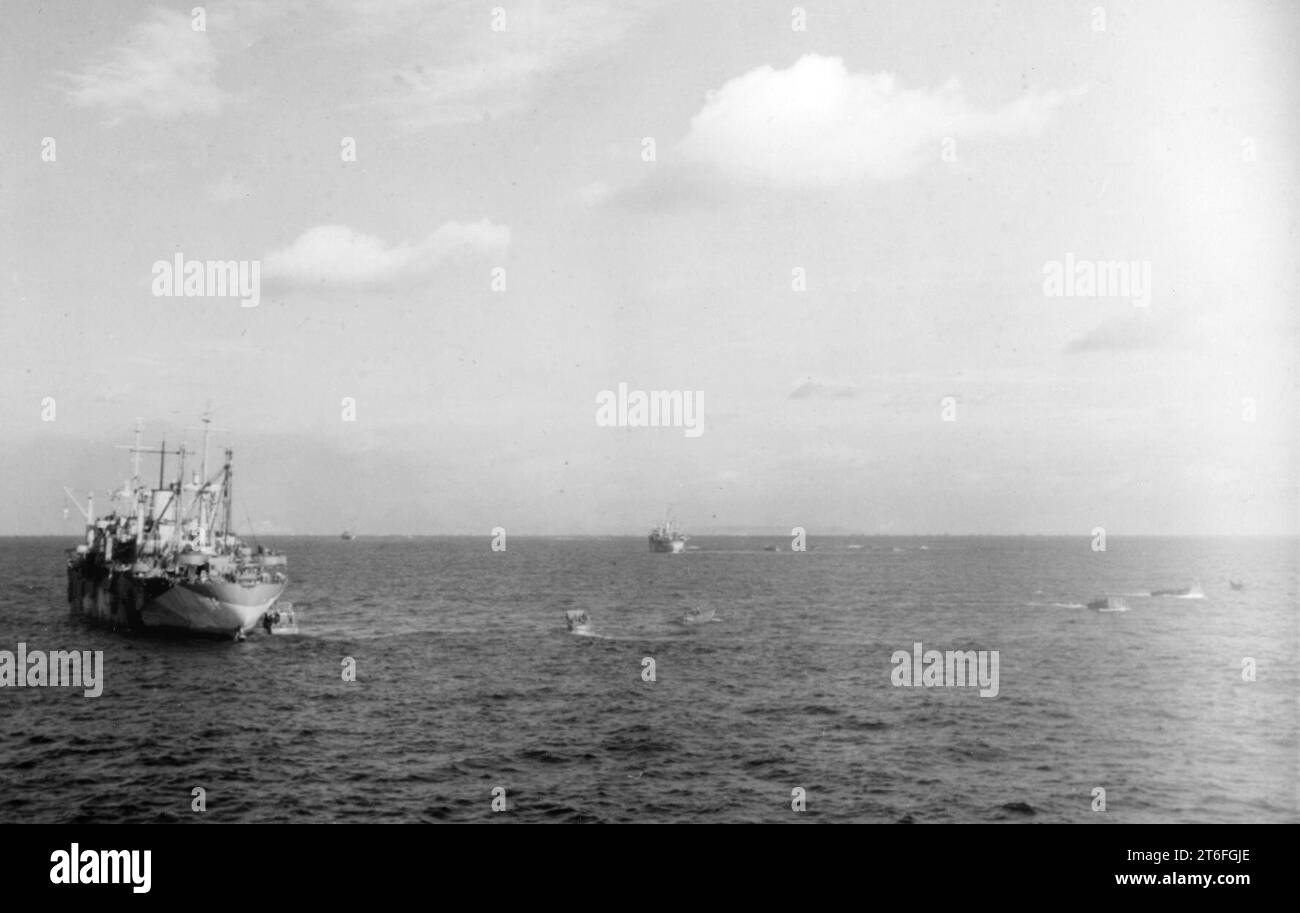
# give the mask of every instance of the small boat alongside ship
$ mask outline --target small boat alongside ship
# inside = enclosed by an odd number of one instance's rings
[[[1101,596],[1090,601],[1085,605],[1089,609],[1104,612],[1121,612],[1128,611],[1129,607],[1126,601],[1123,597],[1115,596]]]
[[[591,621],[585,610],[569,610],[565,612],[570,633],[581,635],[589,636],[593,634]]]
[[[123,630],[170,632],[240,639],[263,623],[287,587],[287,557],[271,549],[247,545],[235,534],[232,519],[232,450],[227,447],[221,468],[209,477],[207,461],[208,417],[204,416],[204,449],[201,467],[188,482],[185,477],[187,451],[183,444],[176,450],[141,448],[139,427],[131,451],[133,475],[112,497],[115,508],[102,518],[94,516],[93,493],[83,508],[68,490],[68,495],[86,520],[85,542],[67,551],[67,596],[71,611]],[[159,455],[159,473],[156,487],[141,478],[140,457],[145,454]],[[177,475],[173,481],[166,481],[166,457],[179,456]],[[292,607],[285,607],[288,619],[293,621]]]
[[[289,603],[278,603],[263,616],[262,625],[267,634],[276,635],[283,635],[298,634],[299,630],[293,604]]]
[[[678,527],[675,518],[669,518],[658,526],[652,529],[649,535],[649,547],[651,552],[676,554],[684,551],[689,537],[685,536]]]

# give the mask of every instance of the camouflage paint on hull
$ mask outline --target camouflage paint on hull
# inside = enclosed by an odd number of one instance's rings
[[[86,575],[70,567],[68,575],[68,596],[71,609],[89,618],[117,627],[135,630],[149,629],[210,635],[233,636],[252,630],[283,593],[287,582],[260,582],[247,585],[222,580],[201,582],[174,582],[164,577],[136,577],[124,572],[108,572],[102,568],[92,568]]]
[[[161,595],[145,604],[141,612],[143,627],[217,634],[245,633],[257,626],[285,589],[285,583],[258,583],[247,586],[225,581],[200,583],[179,583]]]

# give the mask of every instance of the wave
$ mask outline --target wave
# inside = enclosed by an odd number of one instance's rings
[[[1204,599],[1205,595],[1199,581],[1193,581],[1192,586],[1179,589],[1159,589],[1151,591],[1150,595],[1153,597],[1165,596],[1174,598],[1189,599]]]

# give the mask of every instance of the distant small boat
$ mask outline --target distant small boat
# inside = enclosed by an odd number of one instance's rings
[[[1241,590],[1245,587],[1243,581],[1229,580],[1230,586],[1233,590]]]
[[[1088,609],[1107,612],[1119,612],[1128,611],[1129,607],[1127,603],[1122,597],[1114,596],[1104,596],[1093,599],[1086,604]]]
[[[565,613],[570,632],[575,634],[584,635],[592,635],[592,630],[590,618],[584,610],[569,610]]]
[[[773,552],[777,552],[781,551],[781,546],[765,546],[764,549],[766,551]]]
[[[349,530],[344,530],[340,537],[344,540],[352,540],[355,538],[355,534]]]
[[[715,620],[716,610],[712,608],[693,608],[689,610],[678,620],[680,624],[689,626],[707,623]]]

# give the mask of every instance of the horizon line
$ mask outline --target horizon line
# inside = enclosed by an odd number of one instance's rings
[[[1076,533],[1047,532],[1039,533],[882,533],[836,532],[818,533],[806,532],[807,538],[866,538],[870,539],[905,538],[1069,538],[1092,539],[1092,532]],[[1230,533],[1226,532],[1170,533],[1114,533],[1107,531],[1106,539],[1178,538],[1300,538],[1300,532]],[[576,539],[642,539],[647,534],[629,533],[559,533],[506,532],[512,538],[551,539],[559,538]],[[398,532],[354,533],[352,538],[462,538],[467,539],[492,538],[491,530],[485,532],[465,533],[402,533]],[[237,533],[242,538],[321,538],[342,539],[341,533],[297,532],[263,532],[259,533]],[[782,533],[741,531],[691,533],[688,539],[705,537],[790,538],[790,534]],[[0,538],[83,538],[73,533],[0,533]]]

